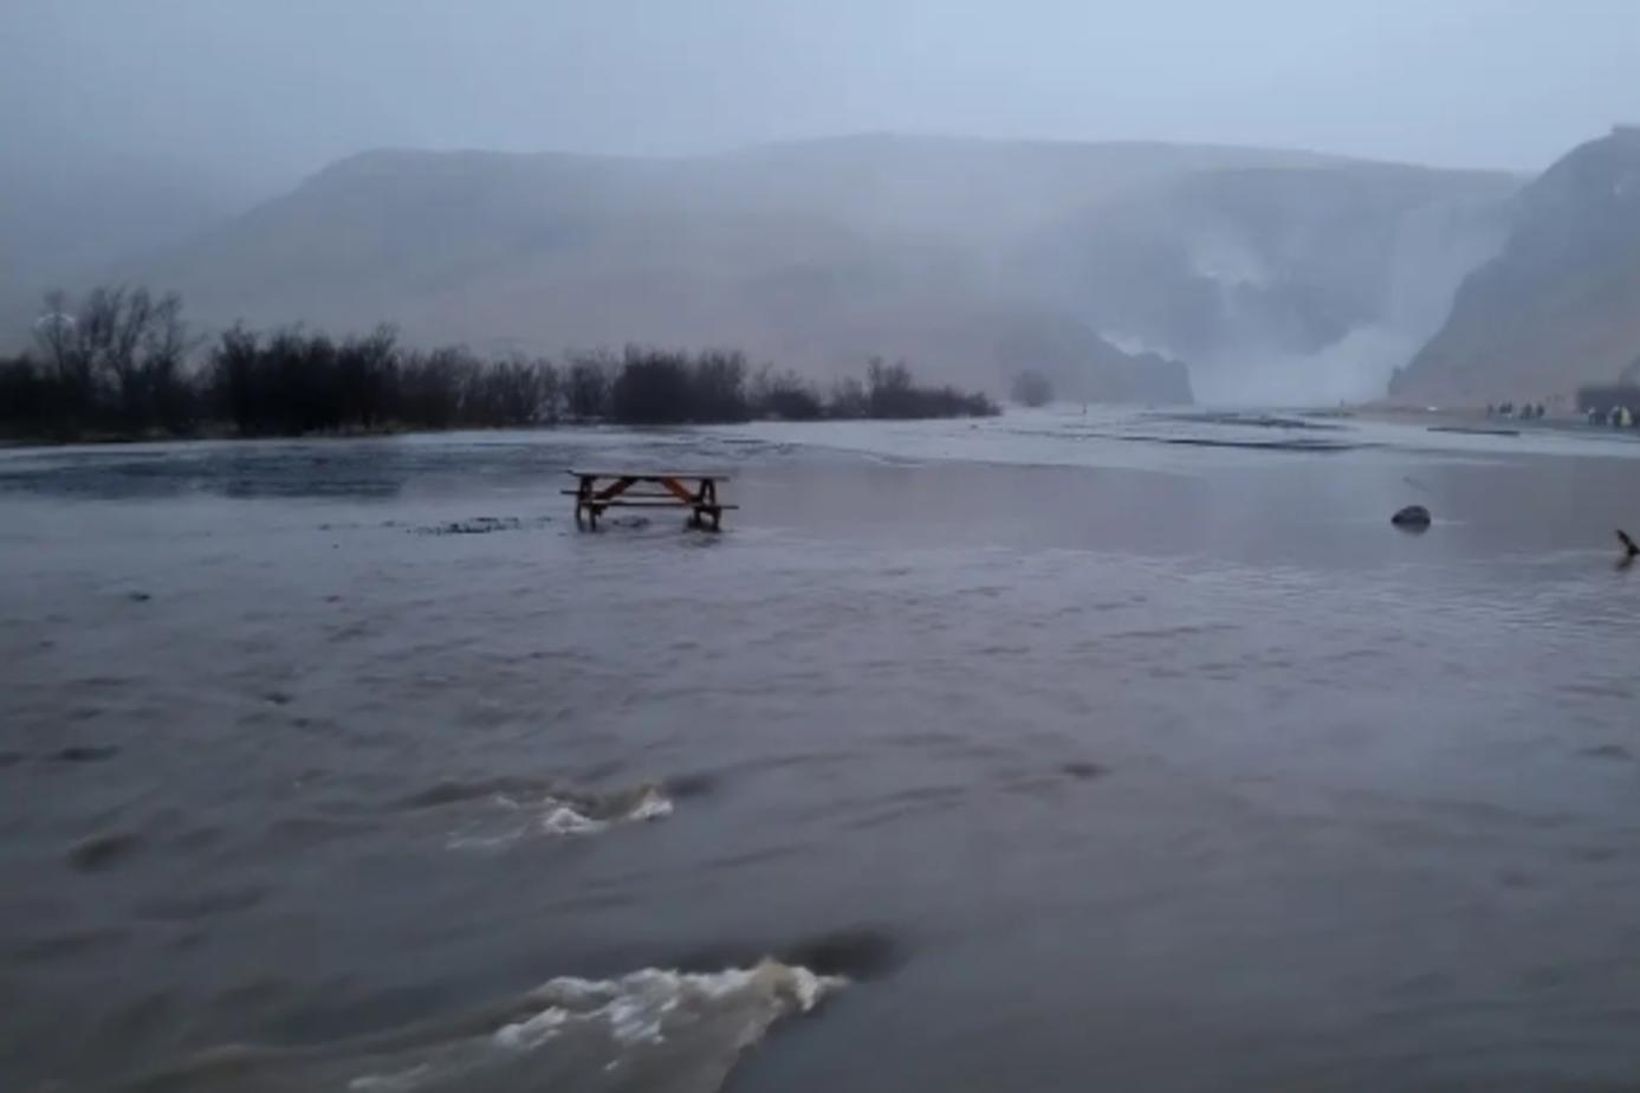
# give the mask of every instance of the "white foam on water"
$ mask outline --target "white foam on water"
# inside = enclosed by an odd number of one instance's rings
[[[524,824],[511,823],[501,831],[468,830],[450,837],[446,845],[452,849],[483,850],[501,848],[531,836],[564,837],[582,837],[601,833],[619,825],[652,821],[670,816],[675,805],[660,786],[644,786],[635,793],[614,794],[604,798],[546,795],[535,801],[523,801],[500,793],[492,798],[492,805],[510,814],[527,813],[533,817]]]
[[[654,787],[648,787],[627,814],[626,819],[633,822],[647,821],[664,817],[670,815],[674,808],[673,801],[658,789]]]
[[[569,1019],[569,1011],[559,1008],[549,1008],[524,1021],[506,1025],[496,1032],[494,1038],[499,1046],[521,1050],[529,1050],[539,1046],[557,1035],[561,1027]]]
[[[808,1013],[829,992],[844,986],[845,978],[823,976],[767,958],[751,968],[726,970],[716,973],[692,973],[647,967],[614,980],[595,981],[574,977],[558,977],[531,992],[531,998],[548,1002],[546,1008],[527,1020],[503,1026],[495,1035],[496,1044],[508,1047],[535,1047],[565,1028],[578,1023],[602,1026],[613,1040],[622,1044],[659,1043],[666,1039],[668,1019],[681,1012],[680,1021],[694,1021],[715,1003],[753,999],[767,1005],[768,1018],[763,1027],[786,1013]]]
[[[751,967],[701,973],[648,967],[610,980],[557,977],[520,997],[490,1008],[488,1017],[474,1014],[367,1038],[303,1049],[244,1049],[230,1069],[220,1069],[208,1055],[180,1074],[176,1088],[231,1088],[248,1078],[247,1088],[281,1090],[342,1088],[354,1093],[443,1093],[447,1091],[563,1089],[617,1091],[658,1089],[680,1093],[711,1093],[721,1087],[742,1052],[783,1018],[807,1013],[847,981],[766,959]]]
[[[571,836],[591,834],[603,831],[609,826],[608,822],[591,818],[575,810],[572,806],[565,804],[558,804],[553,806],[543,815],[538,825],[541,832],[548,835]]]
[[[673,802],[658,787],[648,786],[630,803],[608,815],[600,816],[596,805],[548,797],[534,807],[545,811],[538,826],[543,833],[551,835],[581,835],[598,833],[618,824],[652,821],[670,815],[674,807]]]

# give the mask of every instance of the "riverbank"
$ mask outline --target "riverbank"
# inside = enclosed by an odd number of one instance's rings
[[[1367,404],[1350,412],[1359,419],[1422,427],[1431,430],[1502,436],[1540,434],[1558,434],[1608,438],[1616,440],[1640,440],[1640,429],[1622,429],[1603,423],[1590,423],[1584,415],[1564,413],[1547,414],[1543,417],[1510,417],[1487,413],[1484,408],[1457,409],[1396,407]]]

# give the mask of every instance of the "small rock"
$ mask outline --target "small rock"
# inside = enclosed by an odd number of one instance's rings
[[[886,975],[901,965],[908,955],[903,941],[889,930],[873,925],[860,925],[799,941],[780,952],[780,958],[787,963],[807,968],[820,975],[842,975],[852,979],[867,979]]]
[[[665,783],[666,795],[676,800],[702,796],[714,792],[718,781],[717,777],[710,773],[701,772],[682,775],[667,779]]]
[[[1409,505],[1396,512],[1392,517],[1392,524],[1398,527],[1410,529],[1424,529],[1430,526],[1432,518],[1428,509],[1421,505]]]
[[[153,598],[151,594],[143,591],[134,591],[127,594],[127,599],[133,602],[140,603],[149,601]]]
[[[1081,780],[1089,780],[1103,776],[1109,772],[1107,768],[1098,763],[1074,761],[1062,764],[1059,769],[1066,775]]]

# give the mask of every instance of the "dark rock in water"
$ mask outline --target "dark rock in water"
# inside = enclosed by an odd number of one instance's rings
[[[1429,527],[1432,519],[1429,510],[1421,505],[1410,505],[1399,510],[1392,516],[1392,524],[1398,527],[1409,529],[1425,529]]]
[[[821,975],[841,975],[858,980],[881,976],[893,971],[905,961],[906,954],[902,945],[894,935],[885,929],[873,926],[858,926],[803,940],[781,950],[778,955],[783,962],[802,967]]]
[[[134,591],[127,594],[127,598],[132,602],[149,602],[152,598],[152,594],[141,591]]]
[[[1091,780],[1103,776],[1109,772],[1109,768],[1097,763],[1089,762],[1074,761],[1061,764],[1060,771],[1067,776],[1081,780]]]
[[[673,777],[665,780],[664,785],[667,795],[676,800],[702,796],[712,792],[716,787],[718,779],[715,775],[708,773],[693,773]]]
[[[118,753],[118,748],[111,745],[70,745],[59,750],[50,757],[56,760],[68,762],[89,762],[105,760],[112,757]]]
[[[76,844],[69,854],[70,864],[81,871],[95,871],[109,867],[140,848],[142,841],[138,835],[127,833],[114,833],[91,837]]]
[[[688,970],[712,971],[728,966],[744,966],[768,955],[788,966],[805,968],[818,975],[829,976],[838,975],[857,981],[886,977],[905,964],[909,956],[906,944],[896,932],[883,925],[863,923],[844,927],[821,934],[770,943],[765,939],[743,937],[705,944],[688,952],[641,957],[640,961],[653,962]]]

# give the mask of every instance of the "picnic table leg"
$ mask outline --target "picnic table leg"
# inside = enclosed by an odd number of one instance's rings
[[[715,481],[705,480],[702,485],[702,496],[710,502],[710,511],[712,519],[712,531],[721,531],[721,507],[718,503]]]
[[[663,488],[691,510],[686,526],[696,527],[701,526],[702,514],[702,487],[692,491],[678,479],[673,477],[662,477],[659,481]]]
[[[600,509],[595,503],[595,476],[580,476],[576,500],[575,516],[577,527],[582,527],[583,510],[585,514],[586,526],[589,530],[596,530]]]
[[[612,500],[618,497],[639,481],[638,477],[628,476],[618,477],[613,483],[600,490],[595,488],[596,476],[582,476],[581,494],[588,514],[589,526],[596,531],[598,519]]]

